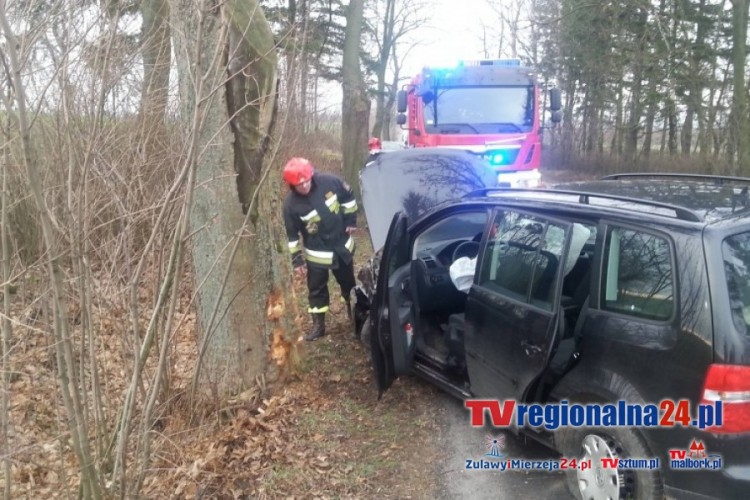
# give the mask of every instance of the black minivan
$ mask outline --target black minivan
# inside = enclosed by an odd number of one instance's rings
[[[750,496],[750,184],[750,179],[680,174],[623,174],[593,181],[564,184],[551,189],[511,189],[492,187],[497,173],[472,153],[442,149],[414,149],[384,154],[365,167],[360,176],[363,202],[376,255],[358,276],[356,329],[369,338],[378,390],[385,391],[396,377],[417,373],[460,399],[514,400],[520,404],[604,404],[655,405],[664,411],[664,401],[687,402],[691,412],[706,402],[722,407],[722,426],[697,429],[694,415],[675,426],[525,427],[513,428],[559,451],[564,456],[590,461],[594,467],[566,471],[569,489],[577,498],[744,498]],[[602,459],[659,457],[659,466],[651,470],[601,467]],[[686,470],[671,459],[695,452],[721,466]],[[457,287],[450,270],[459,259],[474,266],[468,289]]]

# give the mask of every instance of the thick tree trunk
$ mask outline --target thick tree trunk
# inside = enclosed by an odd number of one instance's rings
[[[263,170],[263,161],[268,148],[269,132],[275,99],[274,86],[277,63],[272,32],[257,0],[228,0],[225,4],[225,16],[229,22],[228,68],[227,103],[234,140],[234,166],[238,175],[237,180],[240,201],[244,209],[248,207],[254,190],[259,183]]]
[[[667,124],[667,149],[670,156],[674,156],[678,150],[677,114],[675,102],[670,96],[665,103],[665,112]]]
[[[652,97],[655,93],[655,80],[651,80],[649,83],[649,88],[648,92],[649,100],[647,107],[645,123],[645,130],[642,148],[642,155],[647,163],[651,155],[654,129],[654,123],[656,118],[657,108],[657,101]]]
[[[619,158],[622,156],[623,148],[624,109],[623,96],[624,93],[622,85],[619,85],[616,92],[614,127],[611,142],[611,152]]]
[[[180,85],[180,103],[183,120],[190,121],[199,105],[200,125],[196,130],[186,130],[186,136],[197,135],[195,200],[190,220],[192,237],[190,242],[197,294],[201,356],[194,383],[216,396],[232,393],[264,376],[276,377],[274,354],[281,365],[285,365],[289,345],[283,337],[287,326],[284,322],[285,294],[282,284],[289,271],[285,255],[279,251],[278,208],[274,204],[275,183],[264,182],[263,158],[272,104],[275,57],[270,31],[257,0],[231,0],[217,6],[214,2],[201,2],[203,9],[196,10],[192,0],[174,0],[172,7]],[[199,41],[194,39],[201,16],[204,24],[203,35]],[[242,206],[251,212],[243,218]],[[252,196],[262,184],[258,197]]]
[[[375,116],[375,122],[372,131],[372,136],[377,137],[382,139],[384,132],[386,94],[385,75],[385,67],[379,67],[377,73],[376,107]]]
[[[685,119],[684,119],[680,135],[680,145],[681,153],[686,156],[689,156],[692,148],[695,111],[693,107],[689,106],[685,114]]]
[[[734,71],[734,90],[732,108],[730,116],[731,143],[734,154],[732,159],[735,166],[735,171],[747,174],[750,170],[750,139],[748,135],[750,131],[745,81],[746,53],[748,14],[748,0],[732,0],[733,7],[732,18],[733,29],[732,34],[732,51]]]
[[[157,160],[164,152],[163,141],[165,134],[165,119],[169,93],[169,78],[171,66],[171,59],[170,16],[168,0],[142,0],[141,4],[143,57],[144,77],[142,90],[141,109],[146,159]]]
[[[357,173],[364,164],[369,127],[369,119],[370,103],[366,93],[366,87],[361,72],[359,54],[360,50],[364,0],[351,0],[347,9],[347,22],[345,34],[342,75],[343,75],[342,130],[342,144],[344,175],[347,181],[358,191]]]

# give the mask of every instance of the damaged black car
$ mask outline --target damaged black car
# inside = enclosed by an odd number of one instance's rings
[[[750,490],[750,307],[750,179],[724,176],[652,173],[622,174],[593,181],[569,183],[549,189],[508,189],[494,186],[496,174],[474,155],[460,151],[415,149],[384,155],[361,171],[362,198],[376,255],[361,272],[357,296],[357,332],[369,340],[377,385],[381,394],[399,377],[414,373],[461,399],[479,398],[567,408],[570,403],[616,407],[621,401],[638,408],[687,409],[682,415],[660,413],[657,425],[528,425],[508,428],[542,442],[567,457],[589,462],[592,467],[565,470],[569,491],[577,498],[744,498]],[[721,408],[721,425],[700,426],[698,409]],[[618,459],[649,460],[655,467],[632,470],[605,466]],[[711,467],[682,467],[707,462]]]

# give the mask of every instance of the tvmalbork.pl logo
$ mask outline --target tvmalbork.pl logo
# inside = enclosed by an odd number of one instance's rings
[[[702,441],[694,439],[687,449],[669,449],[669,467],[675,470],[690,470],[703,469],[716,470],[722,468],[722,457],[718,454],[708,454]]]

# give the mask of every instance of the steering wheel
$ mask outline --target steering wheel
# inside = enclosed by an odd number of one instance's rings
[[[457,246],[454,250],[452,256],[451,262],[455,262],[458,258],[463,257],[475,258],[478,254],[479,248],[479,243],[475,241],[464,241]]]

